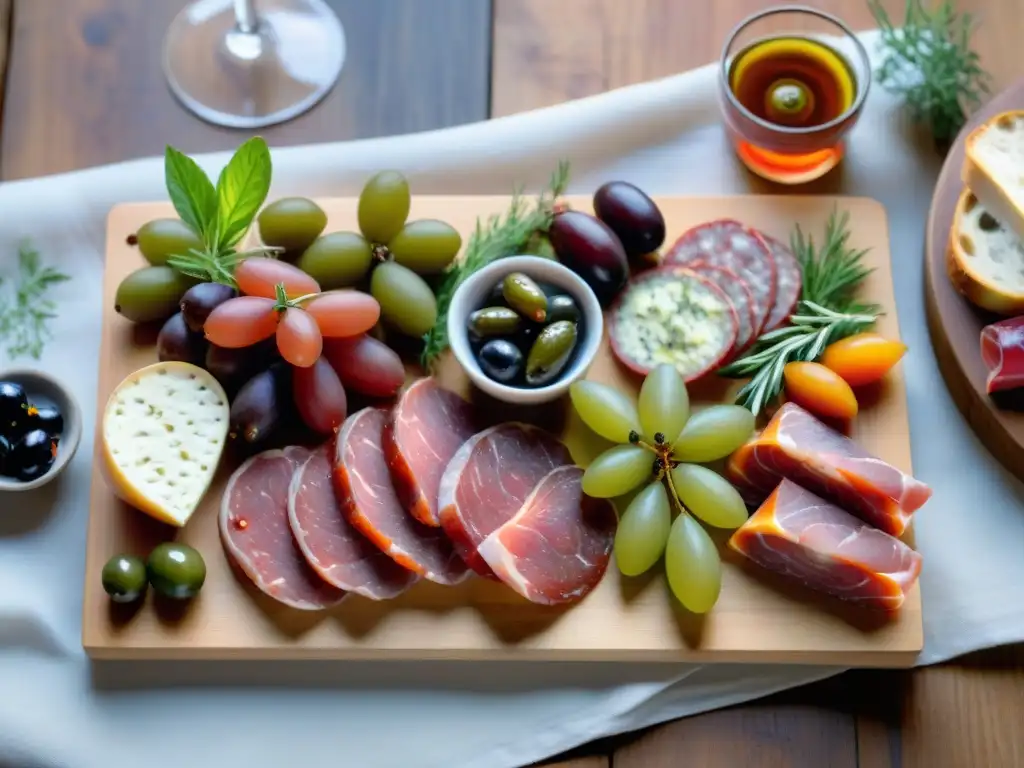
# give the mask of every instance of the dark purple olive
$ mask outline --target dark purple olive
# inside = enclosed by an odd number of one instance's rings
[[[10,434],[17,424],[24,420],[28,403],[27,397],[24,388],[19,384],[8,381],[0,381],[0,434]]]
[[[203,367],[216,378],[230,396],[255,374],[269,367],[277,358],[276,338],[271,338],[248,347],[238,348],[225,348],[212,344],[208,344]]]
[[[503,384],[509,384],[519,376],[523,367],[523,355],[519,348],[507,340],[499,339],[493,339],[484,344],[480,349],[478,355],[478,361],[484,374],[493,380]]]
[[[0,435],[0,476],[7,476],[9,460],[12,449],[12,443],[8,438],[1,434]]]
[[[612,181],[601,186],[594,194],[593,205],[597,217],[610,227],[620,239],[628,257],[635,258],[653,253],[664,243],[666,231],[664,217],[654,201],[636,186],[624,181]]]
[[[602,307],[608,306],[627,282],[629,271],[627,257],[618,236],[605,223],[590,215],[579,211],[569,210],[556,215],[549,231],[549,237],[559,260],[576,273],[590,286]]]
[[[267,440],[281,425],[282,417],[288,410],[289,401],[292,396],[290,379],[286,365],[279,364],[257,374],[244,384],[231,404],[230,415],[230,433],[232,437],[250,444],[258,444]]]
[[[8,457],[6,470],[9,475],[24,481],[30,481],[42,476],[50,469],[55,459],[56,443],[46,432],[40,429],[34,429],[23,436],[12,448]]]
[[[201,365],[205,359],[207,343],[201,335],[190,331],[184,317],[184,313],[180,312],[166,320],[157,337],[157,352],[158,360],[162,362],[177,361]]]
[[[35,408],[35,413],[31,416],[30,423],[33,428],[41,429],[52,437],[58,437],[62,434],[64,427],[64,421],[63,416],[58,408],[52,405],[42,405]]]
[[[181,299],[180,307],[189,329],[195,332],[201,332],[207,319],[214,308],[237,295],[237,291],[229,286],[218,283],[206,282],[197,284],[188,290]]]

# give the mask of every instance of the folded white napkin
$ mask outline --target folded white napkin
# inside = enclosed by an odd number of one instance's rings
[[[838,673],[838,668],[746,665],[364,664],[134,664],[89,666],[80,647],[80,600],[94,421],[105,216],[114,203],[164,199],[162,160],[151,159],[0,186],[0,275],[11,267],[18,240],[29,236],[46,259],[74,277],[56,290],[62,311],[40,367],[74,385],[85,414],[83,446],[63,480],[34,494],[0,496],[0,764],[74,766],[176,766],[189,757],[201,765],[275,766],[306,760],[335,765],[481,768],[523,765],[595,738],[753,698]],[[978,648],[1024,639],[1024,610],[1017,586],[1024,581],[1022,488],[985,452],[954,407],[936,367],[925,324],[922,294],[922,256],[925,218],[939,164],[927,141],[910,129],[893,99],[874,87],[842,168],[810,190],[875,196],[888,210],[901,334],[910,347],[906,360],[915,474],[935,489],[933,500],[915,517],[917,542],[925,558],[922,583],[927,647],[919,662],[934,663]],[[433,133],[275,151],[273,196],[355,194],[367,176],[383,167],[401,167],[419,193],[508,193],[516,184],[538,189],[561,157],[573,161],[573,191],[588,192],[609,178],[627,178],[654,194],[718,194],[780,190],[751,180],[735,161],[720,128],[713,67],[528,114]],[[203,157],[208,172],[220,170],[225,154]],[[871,50],[877,38],[863,37]]]

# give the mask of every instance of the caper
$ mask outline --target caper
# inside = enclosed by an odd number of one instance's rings
[[[574,323],[567,321],[558,321],[545,327],[538,336],[527,357],[526,372],[526,383],[533,385],[544,385],[550,383],[560,374],[571,356],[577,340],[577,329]]]
[[[171,218],[163,218],[150,221],[140,227],[136,235],[139,250],[149,263],[154,266],[163,266],[171,256],[189,254],[190,250],[204,250],[204,244],[201,238],[186,224],[181,219]]]
[[[503,296],[510,307],[529,319],[539,322],[544,322],[546,318],[548,302],[544,293],[534,280],[522,273],[511,273],[504,278],[502,288]]]
[[[548,299],[547,321],[551,322],[555,322],[564,320],[575,323],[579,322],[581,314],[578,306],[573,298],[567,295],[556,295]]]
[[[523,356],[519,348],[507,340],[501,339],[492,339],[482,346],[478,354],[478,359],[482,370],[489,378],[504,384],[509,384],[517,378],[522,370]]]
[[[117,289],[115,299],[115,311],[134,322],[141,323],[167,319],[179,310],[179,304],[186,291],[198,281],[182,274],[167,266],[151,266],[139,269],[131,273],[122,280]]]
[[[204,584],[206,576],[206,565],[200,553],[189,545],[178,543],[162,543],[153,549],[148,559],[146,567],[149,582],[157,592],[167,597],[177,599],[186,599],[195,596]]]
[[[104,566],[101,575],[103,588],[114,602],[121,603],[134,602],[143,596],[147,587],[147,577],[145,564],[140,558],[130,555],[121,554],[111,557]]]
[[[471,332],[480,337],[485,337],[511,334],[516,332],[522,324],[522,319],[516,311],[506,307],[489,307],[475,311],[470,315],[468,325]]]

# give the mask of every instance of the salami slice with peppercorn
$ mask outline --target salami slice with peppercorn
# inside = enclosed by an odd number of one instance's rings
[[[789,248],[775,238],[759,233],[769,248],[776,266],[776,293],[774,302],[762,333],[766,333],[783,325],[794,312],[801,293],[803,276],[799,262]]]

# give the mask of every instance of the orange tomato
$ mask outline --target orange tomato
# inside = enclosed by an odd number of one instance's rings
[[[812,362],[791,362],[786,365],[783,372],[787,399],[821,417],[846,420],[854,418],[858,411],[858,403],[850,386],[838,374],[821,364]]]
[[[898,341],[889,340],[875,333],[860,333],[835,342],[826,348],[821,359],[822,364],[836,373],[851,386],[860,386],[879,381],[903,357],[907,349],[906,345]]]

